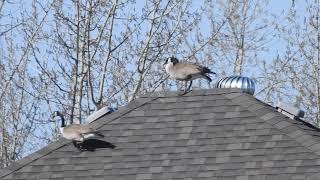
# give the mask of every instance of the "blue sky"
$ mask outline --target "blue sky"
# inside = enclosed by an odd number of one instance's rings
[[[292,7],[294,1],[294,3],[295,7],[298,11],[303,13],[304,9],[304,0],[270,0],[270,2],[267,8],[268,9],[270,13],[277,15],[275,16],[280,16],[282,12],[284,12]],[[269,52],[263,53],[262,59],[263,58],[266,60],[272,60],[275,56],[277,52],[282,53],[280,52],[284,52],[284,43],[280,41],[276,38],[274,38],[269,44],[268,42]],[[7,15],[10,11],[14,16],[16,11],[20,6],[29,7],[30,7],[31,10],[32,5],[32,1],[28,1],[22,0],[23,3],[10,4],[5,7],[4,11]],[[145,1],[138,0],[136,5],[137,9],[141,8],[145,5]],[[258,72],[250,72],[248,73],[243,75],[256,77],[258,76]],[[201,1],[193,0],[194,8],[198,8]],[[206,29],[208,29],[204,23],[202,29],[205,35],[206,33]],[[2,21],[4,22],[6,17],[3,17]],[[277,21],[281,22],[282,20],[281,19],[277,19]],[[5,23],[10,23],[15,24],[15,22],[7,22]],[[32,68],[31,71],[36,71],[36,69]],[[44,5],[48,6],[48,3]],[[10,19],[10,16],[6,18]],[[215,70],[214,66],[213,68],[212,66],[213,70]],[[0,42],[0,47],[1,45],[1,40]],[[44,45],[41,46],[44,47]],[[16,38],[18,37],[13,37]]]

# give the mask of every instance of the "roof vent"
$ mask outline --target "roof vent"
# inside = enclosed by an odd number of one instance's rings
[[[226,77],[219,80],[216,84],[216,88],[239,88],[243,90],[243,92],[253,95],[255,91],[255,84],[253,80],[247,77],[239,76],[229,76],[231,77]]]
[[[276,107],[278,111],[292,119],[300,119],[304,117],[305,112],[297,107],[292,105],[281,102],[278,102],[278,103]]]
[[[90,123],[91,122],[103,116],[111,113],[115,111],[116,109],[108,107],[104,107],[99,110],[94,112],[89,116],[88,117],[86,120],[86,122]]]

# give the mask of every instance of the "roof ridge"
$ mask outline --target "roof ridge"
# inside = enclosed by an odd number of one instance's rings
[[[241,106],[247,108],[247,110],[255,114],[257,117],[278,130],[291,139],[297,142],[303,146],[308,149],[313,153],[320,156],[320,141],[314,139],[314,137],[306,132],[306,129],[302,129],[293,123],[302,123],[306,124],[308,122],[289,119],[288,117],[279,112],[273,107],[259,100],[253,96],[242,93],[234,93],[229,95],[225,95],[226,97],[234,102],[236,102]],[[320,137],[320,132],[318,128],[313,127],[312,129],[318,130]]]
[[[183,95],[178,95],[180,94],[176,93],[180,91],[161,91],[149,92],[140,96],[139,97],[139,98],[154,97],[159,97],[157,98],[166,97],[176,97],[177,95],[182,96],[187,96],[210,95],[226,94],[233,93],[243,93],[244,91],[238,88],[212,88],[208,89],[198,89],[192,90],[189,92]]]
[[[37,151],[19,160],[14,162],[10,165],[2,169],[0,169],[0,178],[2,178],[20,169],[36,160],[49,154],[53,151],[61,148],[68,144],[72,143],[71,142],[63,138],[59,138],[58,140],[51,143]],[[99,128],[105,125],[134,110],[148,103],[157,99],[159,98],[157,97],[150,97],[148,98],[139,98],[132,101],[129,104],[110,114],[108,114],[108,116],[110,120],[102,123],[98,122],[106,115],[100,117],[97,119],[89,123],[93,127],[98,129]]]

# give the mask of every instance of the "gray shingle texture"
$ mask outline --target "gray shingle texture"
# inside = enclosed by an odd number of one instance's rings
[[[109,115],[103,117],[91,123],[105,135],[105,140],[116,145],[116,149],[98,149],[93,152],[78,152],[69,141],[62,139],[0,171],[0,179],[65,179],[74,180],[89,179],[98,180],[103,179],[118,180],[147,179],[198,180],[220,179],[227,180],[253,180],[320,179],[320,131],[304,122],[290,119],[279,113],[272,107],[236,89],[212,89],[194,91],[179,97],[176,92],[158,92],[142,96],[128,105]]]

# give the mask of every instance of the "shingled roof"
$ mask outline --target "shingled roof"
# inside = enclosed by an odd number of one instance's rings
[[[253,96],[243,93],[237,89],[212,89],[194,91],[183,96],[177,96],[176,92],[159,92],[143,96],[124,107],[91,123],[95,127],[105,134],[105,140],[116,145],[116,149],[98,149],[93,152],[79,152],[69,141],[61,139],[11,165],[0,172],[0,179],[62,179],[79,180],[83,179],[100,180],[167,179],[207,180],[211,179],[236,180],[251,180],[320,179],[320,133],[318,129],[302,121],[290,119],[278,112],[272,107],[258,100]]]

